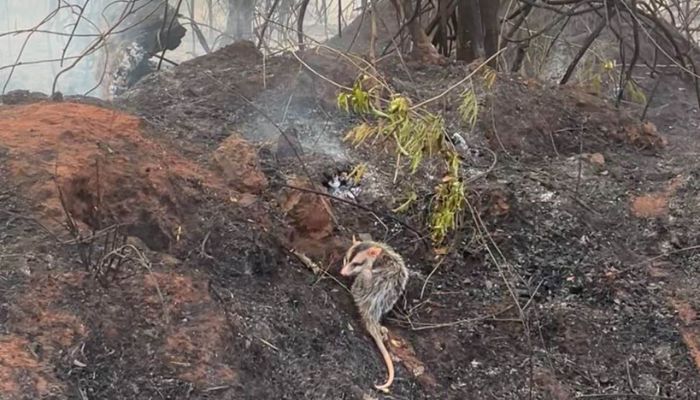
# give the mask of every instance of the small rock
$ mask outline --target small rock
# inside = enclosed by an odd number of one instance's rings
[[[371,234],[367,233],[362,233],[358,234],[358,239],[362,241],[372,241],[372,239]]]
[[[168,267],[173,268],[180,264],[182,262],[177,258],[168,254],[161,254],[161,262],[164,267]]]
[[[53,269],[54,265],[54,259],[52,255],[48,254],[47,253],[44,257],[44,261],[45,259],[47,269],[49,270]]]
[[[243,192],[258,193],[262,192],[267,186],[268,182],[266,177],[259,167],[259,163],[256,148],[239,135],[235,133],[226,139],[214,153],[213,158],[213,163],[226,180],[229,185],[234,188]]]
[[[316,240],[327,238],[331,233],[333,229],[333,223],[330,203],[324,198],[320,196],[291,189],[284,193],[280,201],[281,209],[291,218],[293,226],[300,237],[309,238]],[[290,186],[301,187],[307,187],[308,185],[303,179],[291,177],[289,181]]]

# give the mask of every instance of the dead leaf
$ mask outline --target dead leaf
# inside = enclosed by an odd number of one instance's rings
[[[594,153],[589,156],[589,162],[594,165],[598,167],[603,167],[605,164],[605,160],[604,156],[600,153]]]
[[[390,339],[389,342],[392,353],[396,356],[421,384],[430,387],[438,385],[435,379],[427,370],[423,362],[418,359],[413,348],[407,341],[391,332],[388,333]]]
[[[434,251],[435,254],[438,255],[442,256],[447,254],[449,249],[448,247],[441,247],[439,248],[435,248]]]

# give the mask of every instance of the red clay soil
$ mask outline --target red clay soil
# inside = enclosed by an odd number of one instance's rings
[[[88,366],[90,359],[82,351],[90,336],[102,336],[106,347],[117,347],[119,342],[134,335],[134,320],[162,326],[163,340],[143,341],[143,351],[151,351],[154,362],[169,366],[179,378],[203,387],[214,387],[235,382],[236,373],[222,361],[228,327],[225,316],[216,312],[217,308],[208,295],[206,281],[176,273],[154,273],[135,276],[125,281],[123,286],[113,288],[110,298],[123,298],[123,303],[107,301],[108,307],[90,311],[100,300],[90,300],[82,311],[75,303],[76,294],[86,290],[96,294],[94,282],[82,272],[69,272],[60,274],[42,274],[32,279],[15,300],[8,322],[8,334],[0,335],[0,399],[37,398],[51,394],[65,393],[65,387],[51,366],[58,360],[62,364],[79,370]],[[81,318],[88,320],[99,319],[98,329],[90,332]],[[138,304],[138,318],[133,317],[133,304]]]
[[[39,278],[33,279],[28,290],[18,299],[13,308],[8,323],[11,334],[0,336],[0,393],[2,398],[19,398],[23,395],[31,394],[37,398],[61,391],[63,386],[52,371],[52,367],[46,354],[55,355],[75,344],[87,334],[86,328],[80,318],[57,305],[64,302],[63,293],[66,287],[79,285],[83,283],[84,274],[79,271],[53,275],[51,279]]]
[[[700,371],[700,327],[698,323],[698,317],[697,312],[689,302],[678,299],[671,299],[671,304],[677,313],[681,323],[679,330],[684,343],[688,349],[691,358]]]
[[[119,111],[74,103],[37,103],[26,105],[3,107],[0,111],[0,142],[9,152],[9,165],[10,173],[23,196],[30,198],[51,226],[65,217],[57,191],[56,178],[62,189],[66,207],[77,221],[98,229],[117,222],[129,224],[130,235],[139,237],[153,249],[166,249],[186,234],[186,218],[196,205],[195,195],[205,190],[223,194],[226,190],[222,179],[144,135],[141,122],[138,118]]]
[[[16,398],[21,395],[39,397],[48,395],[56,388],[62,386],[51,374],[49,365],[40,362],[28,351],[29,343],[26,339],[12,335],[5,335],[0,338],[0,393],[11,398]]]
[[[641,195],[632,198],[631,207],[631,212],[635,217],[642,218],[656,218],[664,216],[668,213],[668,208],[669,202],[683,181],[683,176],[677,176],[671,180],[663,190],[658,192]]]
[[[208,194],[233,200],[254,194],[236,192],[234,188],[247,192],[260,192],[265,175],[245,173],[257,167],[254,148],[244,153],[239,145],[234,149],[223,147],[216,152],[215,165],[224,178],[184,158],[161,143],[148,137],[139,119],[119,111],[82,104],[46,102],[0,108],[0,148],[4,153],[10,181],[38,212],[36,216],[47,226],[56,230],[65,217],[58,190],[60,186],[66,208],[80,225],[98,229],[117,222],[127,224],[130,235],[140,237],[151,249],[167,249],[187,235],[189,222],[196,221],[197,211]],[[8,333],[0,337],[0,398],[37,398],[63,393],[66,389],[50,363],[59,360],[71,368],[83,368],[88,360],[81,354],[86,340],[95,335],[101,336],[112,346],[133,335],[133,304],[138,304],[138,316],[145,321],[160,321],[163,340],[143,344],[165,365],[170,366],[177,377],[197,385],[212,387],[235,382],[236,373],[222,362],[227,320],[219,313],[200,310],[217,310],[208,293],[206,282],[190,276],[168,271],[134,275],[113,295],[126,301],[101,308],[98,313],[80,309],[73,299],[94,283],[85,272],[34,275],[26,287],[18,294],[8,315]],[[178,260],[161,260],[162,265],[174,267]],[[100,321],[97,325],[89,323],[94,317]]]
[[[55,232],[60,232],[60,222],[65,221],[64,206],[80,226],[99,229],[118,222],[127,224],[127,234],[138,237],[152,250],[170,249],[182,242],[185,248],[188,233],[201,236],[199,217],[207,210],[208,198],[235,208],[245,207],[266,185],[265,176],[257,170],[256,149],[237,140],[235,135],[215,152],[212,171],[197,165],[148,135],[138,118],[119,111],[82,104],[44,102],[0,108],[0,149],[7,180],[36,212],[34,216]],[[0,399],[40,398],[65,393],[64,378],[52,368],[56,362],[69,369],[95,368],[83,353],[86,343],[97,337],[103,338],[105,345],[112,348],[123,346],[141,325],[158,328],[152,342],[142,341],[136,347],[139,354],[148,353],[180,379],[202,387],[214,388],[235,383],[238,375],[224,361],[226,343],[230,342],[227,320],[209,295],[206,281],[191,275],[175,272],[180,260],[167,255],[148,257],[157,271],[143,271],[120,278],[121,284],[111,287],[106,297],[99,295],[103,289],[76,264],[77,271],[66,272],[34,271],[26,285],[14,295],[0,343]],[[89,300],[79,301],[87,292]]]

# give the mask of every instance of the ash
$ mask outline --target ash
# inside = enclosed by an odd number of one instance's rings
[[[354,178],[350,176],[350,171],[346,169],[342,169],[331,172],[333,173],[324,173],[324,185],[327,189],[330,195],[348,200],[356,201],[361,192],[361,188]]]

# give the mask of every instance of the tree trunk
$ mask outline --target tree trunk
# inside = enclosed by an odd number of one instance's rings
[[[449,0],[438,0],[438,12],[440,21],[439,26],[434,42],[438,46],[438,50],[442,53],[443,56],[449,56],[448,35],[448,12]]]
[[[458,27],[457,38],[458,42],[457,47],[457,59],[469,62],[479,57],[483,57],[485,53],[484,48],[484,42],[483,27],[481,21],[481,14],[479,0],[462,0],[459,4],[457,9],[459,26]]]
[[[376,56],[375,47],[378,36],[377,33],[377,0],[371,0],[369,4],[370,22],[370,38],[369,57],[370,63],[374,65],[376,60]],[[365,3],[365,8],[367,5]]]
[[[497,53],[499,44],[499,23],[498,19],[499,5],[499,0],[480,0],[481,21],[484,34],[483,40],[484,46],[484,57],[488,58]],[[497,65],[497,59],[495,57],[490,63],[491,67]]]

